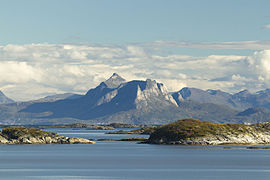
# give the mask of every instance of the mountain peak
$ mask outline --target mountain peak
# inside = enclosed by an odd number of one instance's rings
[[[111,77],[109,78],[117,79],[115,78],[120,78],[124,79],[116,73],[113,73]]]
[[[116,88],[121,84],[127,81],[116,73],[113,73],[113,74],[110,78],[103,82],[107,85],[108,88]]]
[[[13,100],[9,98],[0,90],[0,104],[9,103],[15,102]]]

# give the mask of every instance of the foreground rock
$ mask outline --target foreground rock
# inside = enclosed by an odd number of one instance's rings
[[[190,119],[184,119],[158,128],[152,133],[146,143],[155,144],[169,144],[192,145],[213,145],[236,144],[240,145],[255,144],[270,144],[270,123],[263,123],[251,125],[235,124],[226,124],[203,122],[198,120]]]
[[[66,137],[59,135],[56,133],[52,133],[48,132],[38,129],[33,128],[17,127],[12,127],[8,128],[4,128],[0,134],[0,144],[92,144],[96,143],[87,139],[76,137]]]

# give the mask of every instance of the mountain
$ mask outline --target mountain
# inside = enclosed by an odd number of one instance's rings
[[[200,89],[192,88],[185,87],[179,91],[172,94],[178,105],[180,105],[182,101],[191,100],[196,102],[205,103],[212,103],[221,105],[225,105],[231,108],[242,111],[248,108],[261,107],[270,110],[270,89],[267,89],[263,91],[259,91],[255,93],[251,94],[248,90],[244,90],[234,94],[227,93],[219,90],[210,90],[210,89],[205,91]]]
[[[71,93],[66,93],[62,94],[58,94],[47,96],[43,98],[36,100],[33,101],[35,102],[54,102],[59,100],[68,99],[76,99],[82,96],[82,95]]]
[[[121,84],[126,82],[127,81],[116,73],[113,73],[113,74],[108,80],[104,81],[104,85],[105,83],[106,87],[111,88],[116,88]]]
[[[179,91],[172,94],[172,95],[178,104],[179,105],[184,101],[189,100],[202,103],[212,103],[217,104],[226,105],[232,108],[234,108],[238,106],[231,100],[232,95],[228,93],[220,91],[221,90],[209,90],[205,91],[200,89],[195,88],[191,88],[185,87]]]
[[[117,123],[140,124],[163,124],[186,118],[194,118],[204,121],[224,123],[257,123],[270,121],[270,113],[269,109],[270,95],[270,90],[266,90],[255,93],[251,93],[246,90],[233,94],[228,93],[218,90],[204,90],[186,87],[177,92],[170,93],[163,84],[150,79],[143,81],[138,80],[128,81],[115,73],[105,81],[100,83],[96,88],[91,89],[84,95],[68,94],[70,93],[50,96],[38,100],[5,104],[0,104],[0,115],[2,124],[37,124],[41,125],[62,124],[79,123],[98,124]]]
[[[66,99],[53,102],[42,102],[31,104],[20,112],[27,113],[42,113],[49,112],[43,118],[55,119],[56,118],[71,118],[83,120],[91,120],[91,122],[120,122],[122,121],[126,123],[150,123],[161,122],[160,119],[167,120],[168,116],[164,115],[169,111],[163,111],[166,109],[178,109],[178,105],[166,89],[163,84],[148,79],[145,81],[140,81],[136,80],[127,82],[121,77],[115,73],[109,78],[109,79],[101,83],[95,88],[88,91],[84,96],[74,99]]]
[[[9,98],[1,91],[0,92],[0,104],[3,104],[15,102],[13,100]]]
[[[255,122],[253,121],[256,120],[256,122],[270,122],[270,114],[269,110],[268,110],[264,108],[249,108],[241,112],[236,115],[236,119],[242,119],[242,121],[238,121],[242,123],[247,123],[251,124]]]

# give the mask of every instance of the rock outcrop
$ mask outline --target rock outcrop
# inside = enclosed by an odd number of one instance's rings
[[[155,144],[168,144],[191,145],[214,145],[237,144],[270,144],[270,133],[269,129],[270,125],[269,123],[263,123],[251,125],[235,124],[226,124],[203,122],[198,120],[190,119],[185,119],[159,127],[152,133],[146,143]]]
[[[76,137],[65,137],[60,135],[56,133],[52,133],[48,132],[38,129],[33,128],[17,127],[7,127],[9,128],[4,128],[0,134],[0,144],[92,144],[96,143],[87,139]]]

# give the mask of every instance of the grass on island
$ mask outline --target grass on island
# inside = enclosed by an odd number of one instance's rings
[[[175,140],[193,138],[200,137],[204,137],[208,135],[230,134],[236,134],[234,135],[241,134],[249,133],[252,131],[257,131],[257,129],[252,126],[250,126],[242,124],[222,124],[218,123],[204,122],[199,120],[191,119],[182,119],[184,120],[179,120],[170,124],[159,127],[152,133],[150,138],[166,137],[166,139]]]
[[[48,132],[38,129],[34,128],[16,127],[6,127],[8,128],[4,128],[1,133],[3,136],[9,139],[16,139],[23,136],[41,137],[42,136],[53,136],[57,135],[56,133],[52,133]]]

